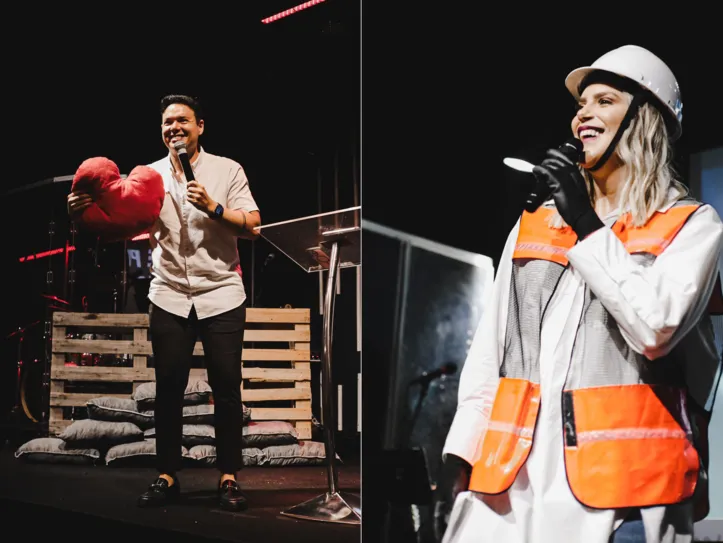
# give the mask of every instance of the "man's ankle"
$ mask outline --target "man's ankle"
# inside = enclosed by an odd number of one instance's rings
[[[233,474],[222,474],[219,482],[219,486],[220,486],[227,480],[237,481],[236,480],[236,476]]]
[[[169,484],[169,486],[173,486],[175,483],[175,477],[171,475],[167,474],[161,474],[160,473],[159,478],[165,479]]]

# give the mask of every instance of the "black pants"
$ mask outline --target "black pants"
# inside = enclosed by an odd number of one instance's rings
[[[151,303],[149,311],[150,331],[155,363],[156,389],[155,415],[157,466],[159,472],[173,475],[182,468],[182,414],[184,393],[188,382],[194,347],[199,335],[203,346],[208,382],[213,391],[214,409],[215,442],[217,457],[216,466],[223,473],[234,474],[242,468],[242,450],[241,357],[246,314],[245,304],[219,315],[199,320],[193,307],[188,318],[178,317]]]

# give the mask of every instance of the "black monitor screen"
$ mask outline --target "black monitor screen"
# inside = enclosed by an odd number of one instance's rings
[[[151,256],[151,250],[149,240],[147,239],[131,240],[127,241],[127,269],[128,277],[132,279],[150,279],[152,263]]]

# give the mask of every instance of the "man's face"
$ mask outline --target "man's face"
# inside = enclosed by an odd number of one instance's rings
[[[172,104],[167,107],[162,116],[162,136],[164,143],[171,151],[175,153],[173,145],[176,141],[181,141],[185,142],[189,156],[193,156],[198,146],[198,140],[204,129],[204,124],[203,120],[197,121],[193,110],[185,104]]]

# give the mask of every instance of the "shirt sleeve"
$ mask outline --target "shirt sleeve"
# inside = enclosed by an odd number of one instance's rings
[[[242,166],[236,165],[231,172],[231,181],[230,179],[227,201],[227,207],[233,210],[256,211],[259,209],[252,195],[250,188],[248,179]]]
[[[482,443],[499,382],[499,369],[504,350],[504,341],[506,330],[507,311],[512,265],[512,257],[519,229],[519,220],[508,236],[489,298],[483,306],[483,312],[461,372],[458,391],[458,406],[443,448],[443,457],[450,453],[460,457],[473,465],[481,456]]]
[[[568,258],[616,321],[625,340],[633,350],[651,360],[664,356],[674,348],[698,322],[705,311],[718,274],[718,263],[723,241],[723,225],[714,208],[706,204],[695,211],[667,248],[648,266],[637,263],[627,251],[622,243],[609,228],[600,228],[566,253]]]

